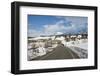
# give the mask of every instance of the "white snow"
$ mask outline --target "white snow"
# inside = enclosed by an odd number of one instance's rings
[[[40,47],[36,49],[36,51],[37,49],[39,53],[37,53],[37,56],[41,56],[46,54],[46,49],[44,47]]]
[[[82,48],[83,49],[88,50],[88,43],[80,43],[82,44],[73,45],[76,47]]]
[[[52,37],[34,37],[36,38],[31,38],[28,40],[35,40],[44,39],[48,39]]]
[[[61,40],[61,41],[65,39],[64,37],[57,37],[56,40]]]
[[[76,35],[72,35],[71,37],[76,37]]]
[[[67,42],[64,40],[62,40],[62,44],[64,44],[64,46],[68,46],[66,47],[71,46],[77,47],[87,50],[88,48],[88,41],[87,40],[83,40],[71,41]]]
[[[61,32],[57,32],[56,35],[60,35],[64,33]]]
[[[28,49],[31,49],[32,48],[32,44],[34,43],[29,43],[28,45]]]
[[[52,36],[51,39],[54,40],[55,38],[55,36]]]
[[[29,49],[31,50],[28,50],[27,55],[28,53],[28,60],[29,60],[33,59],[37,57],[37,55],[34,51],[33,53],[33,49]]]
[[[78,38],[81,38],[83,36],[79,35],[78,34]]]
[[[62,43],[63,44],[65,44],[63,45],[69,48],[74,52],[81,58],[87,58],[88,54],[88,41],[86,40],[80,40],[67,42],[63,40]]]
[[[88,51],[88,40],[86,39],[80,39],[81,40],[77,39],[74,41],[72,41],[66,42],[65,37],[61,36],[61,37],[54,38],[56,37],[54,36],[50,37],[38,37],[29,39],[29,40],[33,40],[46,39],[50,39],[51,38],[53,40],[60,40],[61,42],[64,46],[69,48],[73,50],[72,51],[76,53],[80,58],[86,58],[88,53],[87,49]],[[36,57],[45,55],[46,53],[52,51],[53,49],[53,48],[57,47],[58,44],[52,44],[52,47],[45,48],[45,42],[38,41],[34,43],[29,43],[28,46],[28,53],[29,59],[34,59]],[[38,48],[35,49],[31,49],[33,44],[36,45],[34,46]],[[73,35],[72,35],[72,37],[77,37]],[[79,39],[81,37],[81,35],[79,35]],[[60,32],[59,34],[61,34]]]

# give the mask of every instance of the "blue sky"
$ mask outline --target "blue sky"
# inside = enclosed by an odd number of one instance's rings
[[[86,25],[88,25],[87,21],[88,23],[88,18],[86,17],[79,17],[75,16],[77,17],[73,16],[51,16],[37,15],[28,15],[28,36],[33,37],[34,37],[42,35],[53,35],[59,33],[57,32],[64,33],[74,33],[87,32],[88,26]]]

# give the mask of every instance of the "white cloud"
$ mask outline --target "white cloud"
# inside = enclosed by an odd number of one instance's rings
[[[78,24],[80,25],[72,23],[70,24],[72,25],[68,26],[63,24],[59,24],[59,22],[54,25],[45,25],[44,28],[46,34],[56,34],[57,32],[70,33],[76,33],[81,32],[85,29],[86,30],[88,29],[85,27],[88,27],[83,24]]]
[[[28,36],[33,36],[33,37],[40,36],[40,35],[53,35],[56,34],[57,32],[61,32],[61,33],[76,33],[81,31],[87,30],[87,25],[84,25],[84,23],[87,23],[87,21],[86,21],[87,19],[86,20],[84,19],[82,20],[82,18],[79,19],[77,18],[75,19],[75,18],[67,18],[66,16],[64,20],[63,19],[55,23],[56,23],[51,25],[51,24],[48,24],[43,26],[43,29],[42,30],[29,29],[29,31],[28,31]],[[67,23],[68,21],[71,21],[71,24]],[[80,21],[82,21],[80,22]],[[79,21],[79,22],[78,22]],[[83,22],[82,22],[83,21]]]
[[[39,36],[43,33],[39,32],[41,31],[35,30],[30,29],[29,31],[28,29],[28,36],[30,37],[34,37]]]
[[[45,25],[44,28],[44,32],[47,34],[54,34],[58,32],[64,32],[62,31],[66,30],[67,26],[66,28],[62,23],[64,22],[62,20],[56,23],[57,24],[49,25]]]

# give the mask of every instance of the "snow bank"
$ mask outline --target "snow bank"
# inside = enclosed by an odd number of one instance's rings
[[[77,47],[87,50],[88,48],[88,41],[87,40],[83,40],[71,41],[67,42],[64,40],[62,40],[62,44],[64,44],[64,46],[68,46],[66,47],[71,46]]]
[[[87,40],[80,40],[67,42],[63,40],[62,43],[63,45],[64,43],[64,47],[65,45],[68,49],[69,48],[74,52],[81,58],[87,58],[88,54],[88,44]]]
[[[40,47],[36,49],[38,51],[37,56],[42,56],[46,54],[46,49],[44,47]]]
[[[88,50],[88,43],[80,43],[82,44],[73,45],[76,47],[82,48],[83,49]]]
[[[72,46],[68,47],[74,52],[81,58],[87,58],[88,54],[88,51],[84,49],[79,48],[79,47]]]
[[[61,40],[61,41],[65,39],[64,37],[59,37],[55,39],[57,40]]]
[[[34,37],[36,38],[31,38],[27,40],[35,40],[44,39],[48,39],[52,37]]]

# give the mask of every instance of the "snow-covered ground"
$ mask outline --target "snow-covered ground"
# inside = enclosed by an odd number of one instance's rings
[[[59,40],[62,41],[66,39],[63,37],[60,37],[56,38],[56,40]]]
[[[88,40],[86,39],[82,39],[80,40],[67,42],[63,40],[62,43],[63,44],[65,44],[63,45],[69,48],[74,52],[81,58],[87,58],[88,54]]]
[[[68,47],[74,52],[81,58],[87,58],[88,56],[88,50],[83,49],[79,47],[73,46]]]
[[[39,56],[43,56],[44,55],[48,53],[46,52],[50,52],[56,47],[57,47],[58,44],[57,43],[53,44],[52,45],[52,46],[45,47],[46,45],[45,44],[47,43],[39,41],[38,40],[41,39],[45,39],[49,40],[49,39],[53,40],[57,40],[61,41],[62,44],[68,48],[69,48],[74,52],[81,58],[87,58],[88,54],[88,40],[86,39],[82,39],[78,40],[78,39],[74,41],[72,41],[66,42],[65,38],[63,37],[54,38],[56,37],[54,36],[50,37],[39,37],[28,39],[31,40],[36,40],[38,41],[36,42],[32,42],[28,44],[28,60],[29,60],[33,59]],[[35,48],[32,47],[35,45]]]
[[[88,50],[88,43],[80,43],[82,44],[73,45],[76,47],[82,48],[83,49]]]
[[[48,53],[49,52],[53,51],[54,48],[57,47],[57,44],[52,44],[52,46],[45,47],[46,45],[46,43],[44,42],[36,41],[38,42],[34,42],[28,43],[28,53],[27,51],[28,55],[28,60],[31,60],[37,57],[42,56]]]
[[[67,42],[64,40],[62,40],[62,44],[64,44],[64,46],[71,47],[69,46],[73,46],[81,48],[87,50],[88,48],[88,40],[86,39],[80,39],[82,40],[72,41]]]

